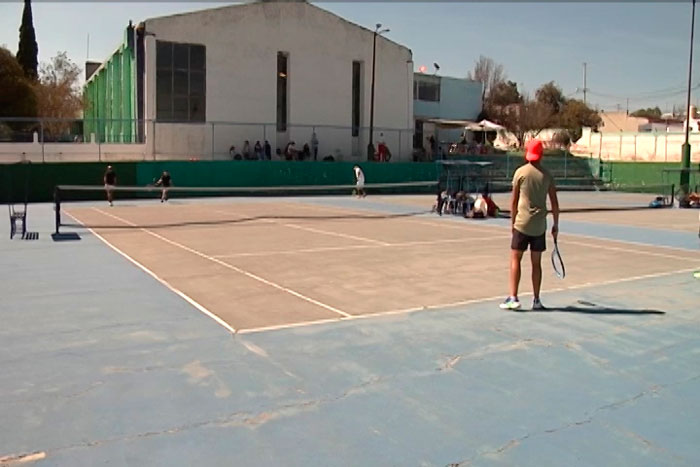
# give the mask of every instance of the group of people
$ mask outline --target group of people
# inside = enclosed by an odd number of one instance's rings
[[[270,143],[266,140],[265,140],[263,145],[257,140],[251,151],[250,141],[245,139],[242,152],[238,151],[235,146],[231,146],[229,150],[230,156],[235,160],[271,160],[272,152]]]
[[[438,189],[436,204],[432,206],[432,212],[437,212],[440,216],[444,213],[451,214],[457,214],[461,213],[465,218],[479,218],[498,217],[500,210],[489,194],[489,188],[487,184],[482,192],[478,194],[476,198],[469,195],[466,191],[462,190],[452,193],[447,190],[442,190]]]
[[[313,160],[318,160],[319,141],[315,131],[313,132],[309,143],[305,143],[300,151],[296,146],[295,141],[290,141],[285,145],[284,150],[276,149],[276,155],[285,160],[310,160],[313,156]],[[251,149],[250,140],[245,140],[241,152],[234,146],[229,147],[229,154],[233,160],[272,160],[272,148],[270,143],[266,139],[262,145],[260,141],[256,141]]]

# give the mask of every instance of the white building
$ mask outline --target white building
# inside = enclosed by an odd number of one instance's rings
[[[310,142],[314,130],[318,139],[319,159],[330,154],[341,160],[365,160],[369,138],[373,45],[375,33],[304,1],[259,1],[145,20],[135,28],[128,28],[124,45],[86,82],[86,93],[97,96],[107,88],[107,98],[93,98],[92,122],[105,126],[100,120],[114,118],[117,106],[118,118],[132,117],[146,120],[145,124],[133,131],[157,157],[229,158],[229,148],[234,145],[240,152],[246,139],[252,148],[256,141],[269,141],[274,151],[295,140],[297,149]],[[413,123],[413,64],[411,50],[376,34],[376,68],[374,114],[374,142],[384,138],[396,160],[409,160],[411,156]],[[121,54],[118,70],[113,72],[116,53]],[[113,91],[116,76],[121,80],[118,91]],[[130,92],[124,84],[127,80],[133,85]],[[115,132],[112,128],[103,128],[102,133]],[[120,99],[125,102],[120,106],[114,102]],[[99,79],[109,81],[98,86]]]

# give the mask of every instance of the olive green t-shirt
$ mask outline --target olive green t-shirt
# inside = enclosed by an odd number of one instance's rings
[[[514,224],[515,229],[524,234],[531,236],[539,236],[545,233],[547,228],[546,222],[547,208],[547,197],[549,189],[553,182],[553,179],[550,173],[540,165],[535,165],[527,163],[516,170],[513,179],[513,186],[520,185],[520,193],[516,218]]]

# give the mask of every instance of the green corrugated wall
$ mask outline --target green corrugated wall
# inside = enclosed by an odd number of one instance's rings
[[[132,34],[132,28],[126,28],[124,42],[91,78],[86,84],[84,90],[88,105],[84,113],[84,140],[89,141],[90,133],[95,133],[98,141],[103,142],[120,142],[131,143],[135,142],[136,114],[133,104],[136,98],[135,77],[135,54],[133,48],[129,45],[128,34]]]

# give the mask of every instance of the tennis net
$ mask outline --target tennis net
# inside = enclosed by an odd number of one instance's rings
[[[647,185],[569,185],[561,183],[556,186],[560,203],[561,212],[581,212],[637,210],[672,207],[674,202],[675,190],[675,185],[671,184]],[[498,198],[504,204],[503,207],[507,209],[509,202],[504,202],[509,199],[512,188],[511,183],[488,183],[488,189],[494,198]]]
[[[279,205],[281,201],[302,197],[348,197],[353,195],[402,194],[434,193],[437,181],[413,181],[413,182],[364,184],[360,193],[356,184],[340,185],[296,185],[290,186],[206,187],[175,186],[166,188],[155,186],[117,186],[109,188],[109,193],[116,206],[126,206],[145,205],[161,200],[166,189],[165,197],[168,203],[188,205],[192,215],[185,219],[180,213],[179,218],[168,218],[166,214],[161,214],[150,226],[165,227],[198,224],[211,224],[270,218],[279,218],[286,215],[278,213],[280,209],[269,208],[269,213],[265,214],[263,204]],[[59,233],[61,227],[105,227],[116,228],[141,227],[145,225],[89,225],[84,222],[75,222],[71,216],[63,216],[66,205],[74,205],[95,206],[91,202],[99,201],[104,202],[108,199],[108,188],[97,185],[57,185],[54,190],[55,232]],[[256,202],[256,214],[247,218],[223,219],[215,214],[217,210],[198,207],[198,203],[227,202],[246,201]],[[331,215],[320,214],[313,217],[326,218],[346,218],[350,217],[381,218],[421,214],[426,211],[405,213],[371,213],[358,215],[354,213]],[[303,215],[286,214],[287,218],[298,218]],[[207,213],[216,218],[207,219]]]

